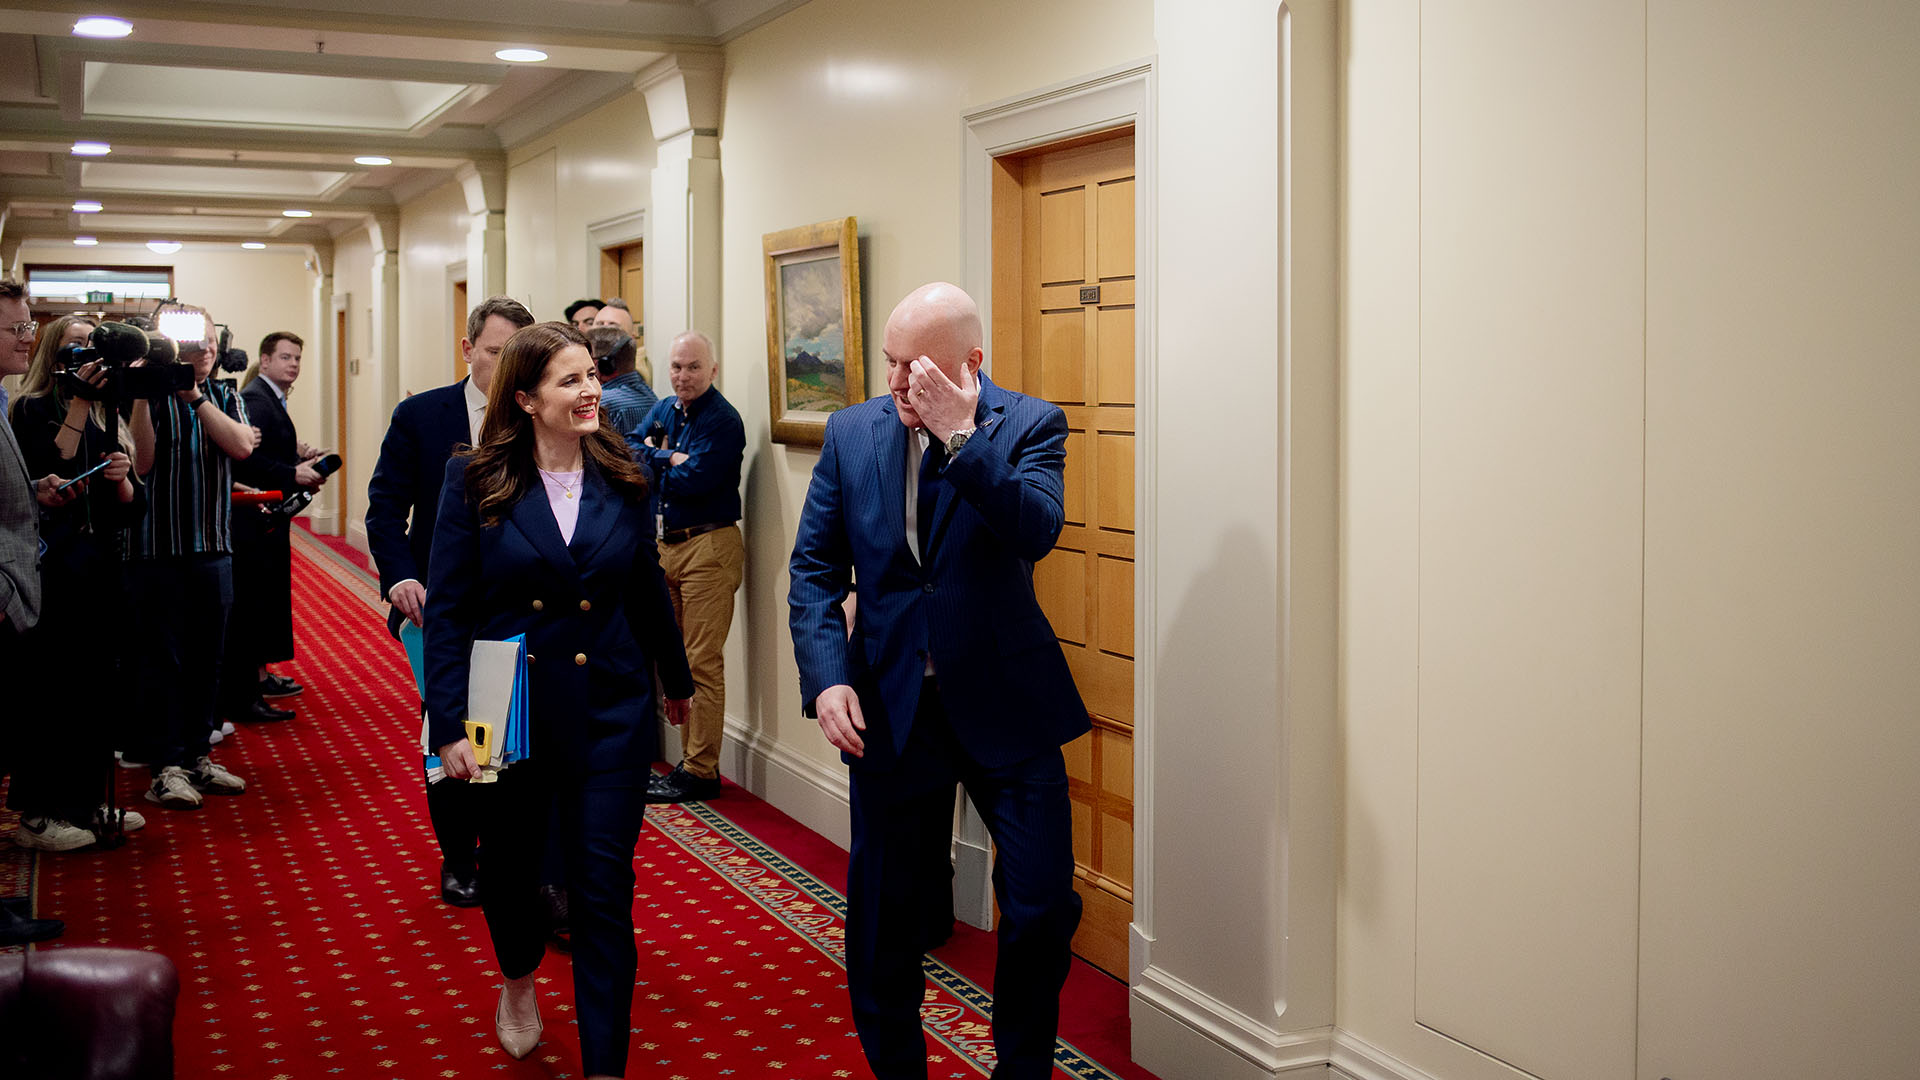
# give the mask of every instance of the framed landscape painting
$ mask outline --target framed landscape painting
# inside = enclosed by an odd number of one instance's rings
[[[772,438],[776,442],[815,447],[822,445],[828,415],[865,399],[856,219],[849,217],[764,235],[763,242],[767,296],[768,357],[771,400]]]

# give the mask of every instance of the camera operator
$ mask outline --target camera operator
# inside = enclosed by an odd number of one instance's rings
[[[70,488],[79,498],[41,513],[42,614],[38,625],[22,638],[23,654],[32,672],[71,672],[102,685],[116,685],[121,643],[118,635],[97,633],[103,619],[126,609],[122,570],[128,530],[145,512],[144,493],[131,476],[130,447],[125,428],[106,429],[110,406],[82,395],[83,391],[102,398],[109,374],[98,361],[78,364],[68,350],[86,344],[94,322],[68,315],[52,323],[40,339],[24,384],[10,406],[10,424],[31,473],[50,472],[72,481],[103,461],[105,468]],[[17,763],[7,803],[22,815],[14,840],[20,846],[46,851],[69,851],[93,845],[110,812],[103,800],[119,703],[99,693],[73,694],[68,679],[26,678],[14,685],[25,722],[12,732]],[[145,824],[141,814],[114,811],[118,828],[133,832]]]
[[[234,558],[234,604],[223,671],[222,714],[231,721],[282,721],[294,717],[294,711],[272,705],[267,699],[295,696],[304,689],[290,678],[270,671],[267,664],[293,659],[290,516],[264,507],[236,507],[233,522]],[[300,373],[303,341],[290,331],[276,331],[261,341],[257,371],[241,390],[248,417],[261,432],[261,441],[250,456],[234,465],[235,477],[246,486],[288,494],[319,490],[326,478],[316,467],[323,453],[299,440],[285,401]]]
[[[132,664],[140,703],[152,712],[143,717],[145,738],[126,748],[125,758],[147,763],[154,777],[146,798],[170,809],[198,809],[204,793],[240,795],[244,781],[209,758],[220,668],[233,593],[231,525],[232,462],[248,458],[261,436],[248,422],[246,407],[232,385],[211,379],[216,363],[214,326],[204,311],[196,311],[197,340],[184,332],[178,342],[180,362],[191,366],[192,386],[154,400],[138,399],[131,410],[135,468],[147,485],[150,509],[135,533],[128,574],[137,620]]]

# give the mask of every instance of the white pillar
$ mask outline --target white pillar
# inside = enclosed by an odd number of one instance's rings
[[[648,223],[649,271],[645,309],[649,341],[657,353],[684,329],[699,329],[721,343],[721,183],[719,151],[723,57],[716,51],[674,53],[642,71],[635,86],[644,93],[657,146],[656,163],[652,173],[652,207]]]

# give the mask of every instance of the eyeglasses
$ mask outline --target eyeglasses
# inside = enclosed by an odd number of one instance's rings
[[[30,340],[36,336],[39,328],[37,323],[32,321],[26,321],[0,327],[9,330],[17,339]]]

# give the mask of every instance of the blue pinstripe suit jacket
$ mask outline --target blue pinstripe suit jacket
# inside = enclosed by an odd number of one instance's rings
[[[1090,723],[1057,640],[1034,595],[1031,564],[1051,551],[1064,523],[1065,416],[1050,403],[999,388],[982,375],[975,436],[947,464],[931,514],[930,539],[924,562],[915,559],[905,535],[906,429],[890,397],[871,400],[831,416],[791,556],[790,622],[807,716],[821,690],[843,683],[856,689],[868,728],[866,757],[847,763],[864,768],[886,767],[904,749],[920,697],[927,655],[934,660],[941,699],[960,744],[975,761],[989,767],[1003,766],[1059,746],[1087,731]],[[843,601],[854,588],[858,597],[854,634],[846,635]]]

